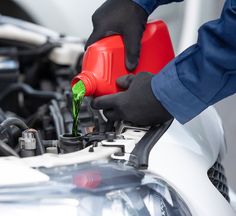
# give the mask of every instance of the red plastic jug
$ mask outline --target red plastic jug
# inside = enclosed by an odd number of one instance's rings
[[[115,35],[100,40],[88,47],[87,51],[85,53],[83,60],[81,73],[74,77],[71,83],[71,87],[80,80],[84,83],[86,91],[85,96],[94,96],[94,97],[103,95],[116,93],[121,90],[116,86],[116,79],[124,75],[129,74],[125,66],[125,51],[123,41],[121,36]],[[147,24],[141,43],[142,44],[139,62],[138,66],[133,73],[136,74],[140,72],[150,72],[154,74],[158,73],[166,64],[174,58],[174,52],[168,30],[166,24],[162,21],[155,21]]]

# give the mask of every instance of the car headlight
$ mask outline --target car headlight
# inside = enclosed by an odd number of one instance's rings
[[[45,173],[50,177],[50,182],[36,185],[30,185],[22,187],[0,188],[0,210],[12,215],[30,215],[40,213],[39,215],[48,215],[52,213],[58,215],[65,215],[95,216],[93,215],[106,216],[116,215],[123,216],[135,215],[150,216],[192,216],[187,206],[175,190],[169,186],[166,182],[157,177],[143,172],[122,164],[112,163],[101,163],[97,162],[70,166],[65,166],[48,169],[44,168],[40,170]]]

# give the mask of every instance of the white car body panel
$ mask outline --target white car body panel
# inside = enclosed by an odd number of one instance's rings
[[[206,216],[210,215],[219,216],[224,215],[231,216],[236,215],[232,207],[211,183],[207,175],[207,172],[217,159],[217,156],[225,154],[225,144],[221,122],[216,112],[213,108],[209,108],[196,118],[184,126],[175,121],[154,147],[151,152],[149,160],[149,168],[146,172],[151,172],[162,178],[174,188],[175,188],[188,205],[193,216]],[[0,169],[2,173],[7,169],[17,164],[21,163],[29,169],[24,171],[25,179],[29,178],[32,182],[36,183],[43,180],[47,182],[47,178],[42,179],[42,176],[34,176],[34,181],[32,181],[32,167],[53,167],[72,164],[77,164],[92,161],[109,159],[113,153],[121,151],[119,147],[114,147],[120,144],[127,146],[128,151],[139,141],[143,134],[134,136],[140,132],[130,131],[122,134],[127,140],[116,140],[113,147],[108,147],[100,146],[95,148],[95,152],[89,152],[89,148],[76,152],[63,155],[45,154],[44,155],[30,158],[19,159],[11,157],[0,158],[0,164],[4,164]],[[10,184],[24,185],[27,181],[15,181]],[[1,180],[0,185],[7,184]],[[11,177],[9,174],[5,179]]]

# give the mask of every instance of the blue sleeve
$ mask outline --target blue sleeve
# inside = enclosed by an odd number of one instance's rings
[[[184,0],[131,0],[135,2],[145,9],[148,14],[151,14],[157,7],[161,5],[166,4],[173,2],[180,2]]]
[[[227,0],[226,2],[220,19],[209,22],[203,25],[199,30],[199,34],[197,43],[186,50],[165,67],[159,74],[153,77],[152,82],[152,89],[155,95],[163,105],[179,122],[184,123],[190,120],[209,106],[224,98],[233,94],[236,92],[236,0]]]

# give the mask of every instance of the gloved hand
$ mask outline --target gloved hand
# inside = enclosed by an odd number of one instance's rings
[[[140,6],[134,2],[130,0],[107,0],[103,5],[96,10],[92,17],[94,29],[87,42],[85,48],[87,49],[88,46],[100,39],[104,37],[116,34],[121,34],[123,38],[125,47],[126,55],[125,63],[128,70],[131,71],[135,69],[138,63],[140,50],[140,44],[142,37],[146,24],[148,16],[147,12]]]
[[[153,93],[151,87],[151,80],[153,76],[152,74],[143,72],[135,76],[132,74],[127,75],[122,77],[117,80],[117,85],[122,88],[128,90],[116,94],[103,96],[93,99],[91,106],[96,109],[103,109],[105,115],[108,119],[113,121],[120,120],[124,120],[132,123],[138,126],[151,126],[163,123],[173,118],[168,112],[161,104],[156,98]]]

